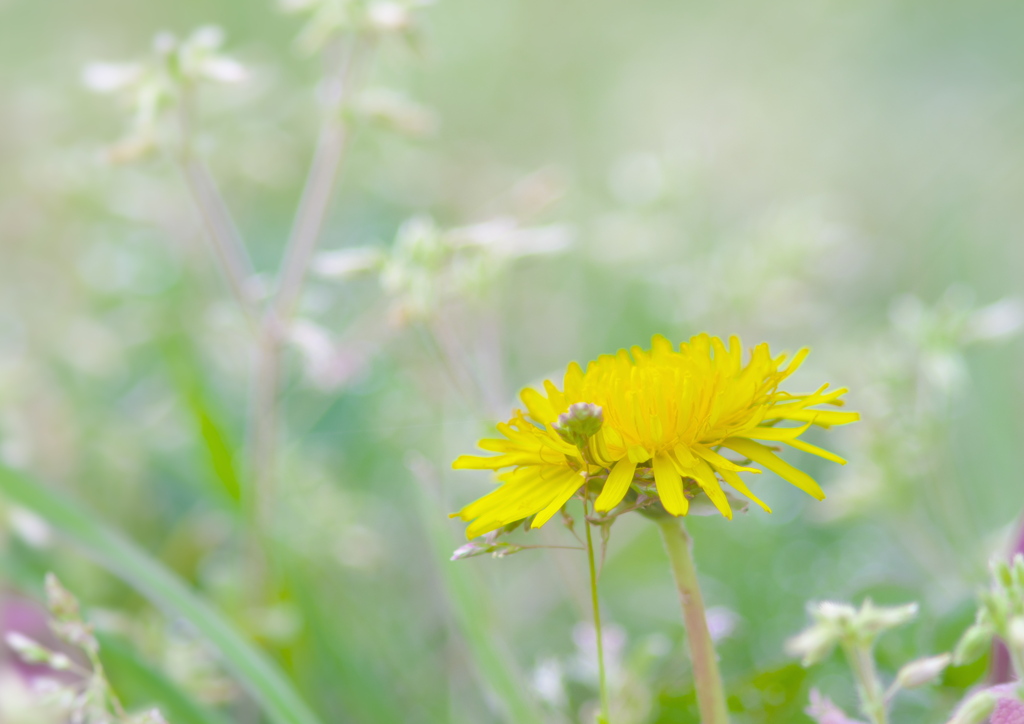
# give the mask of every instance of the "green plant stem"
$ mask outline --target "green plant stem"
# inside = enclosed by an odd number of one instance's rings
[[[879,679],[870,645],[863,644],[858,642],[843,642],[843,648],[855,677],[862,710],[873,724],[888,724],[888,719],[883,688]]]
[[[591,524],[584,519],[586,538],[590,580],[591,595],[596,642],[598,665],[601,715],[598,721],[602,724],[610,724],[609,701],[607,689],[606,671],[603,644],[602,626],[601,622],[597,582],[594,548],[592,539]],[[589,512],[589,492],[585,487],[586,495],[584,502],[585,519]]]
[[[693,668],[695,686],[702,724],[728,724],[728,716],[725,696],[714,647],[707,624],[705,609],[697,578],[697,574],[691,553],[691,541],[680,520],[672,516],[665,516],[657,520],[679,593]]]
[[[201,158],[196,155],[193,146],[194,87],[186,86],[182,90],[177,111],[180,133],[180,142],[175,156],[188,189],[207,232],[210,245],[222,274],[241,309],[254,329],[258,324],[258,305],[249,288],[249,281],[254,275],[254,270],[243,239],[220,190]]]
[[[277,288],[262,321],[256,352],[250,438],[249,473],[253,488],[254,504],[251,509],[258,531],[270,530],[277,503],[277,452],[280,434],[280,391],[284,367],[283,353],[290,323],[298,305],[300,294],[325,223],[350,136],[343,111],[353,91],[354,75],[372,48],[372,43],[356,35],[341,51],[340,57],[324,82],[324,105],[319,136],[278,275]]]

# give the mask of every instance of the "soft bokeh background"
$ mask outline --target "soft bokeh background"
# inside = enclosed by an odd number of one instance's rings
[[[138,58],[160,29],[182,34],[209,22],[225,28],[229,51],[252,70],[247,84],[204,91],[200,143],[267,281],[280,258],[314,139],[317,63],[292,48],[302,22],[266,2],[1,0],[0,10],[0,456],[78,501],[171,567],[273,654],[327,722],[471,722],[586,721],[596,693],[588,643],[585,559],[575,551],[528,551],[508,558],[447,561],[464,528],[444,515],[490,489],[487,475],[449,471],[448,463],[513,407],[518,389],[594,356],[662,334],[678,341],[702,331],[814,351],[792,388],[845,384],[864,421],[816,439],[850,458],[846,468],[807,458],[830,498],[818,504],[769,474],[756,487],[776,512],[690,521],[737,723],[800,721],[811,685],[852,709],[854,693],[838,658],[806,672],[784,654],[783,641],[802,628],[809,599],[921,601],[919,621],[885,638],[878,656],[887,675],[911,657],[948,650],[969,621],[988,557],[1004,552],[1024,505],[1017,453],[1024,434],[1020,325],[1024,242],[1024,6],[997,2],[755,2],[444,0],[426,11],[420,50],[389,42],[376,60],[369,83],[399,88],[437,114],[437,133],[416,140],[360,125],[322,242],[325,251],[369,245],[391,255],[390,276],[332,279],[329,255],[307,287],[289,361],[274,551],[281,568],[272,595],[260,602],[246,595],[244,529],[237,502],[244,471],[252,339],[217,272],[190,200],[172,163],[158,156],[133,165],[107,165],[101,151],[124,131],[123,113],[80,83],[87,62]],[[131,705],[161,704],[172,722],[189,720],[152,675],[161,671],[174,690],[240,721],[256,721],[250,705],[186,622],[163,615],[38,518],[0,499],[0,590],[5,628],[42,627],[37,601],[44,572],[56,570],[106,634],[111,679]],[[654,526],[626,515],[613,528],[601,583],[613,640],[616,722],[696,722],[676,597]],[[428,217],[443,229],[485,222],[502,249],[430,271],[402,258],[402,244],[431,233]],[[985,671],[985,662],[947,672],[941,685],[901,700],[897,721],[937,721]],[[0,662],[0,722],[42,722],[7,651]],[[572,542],[554,523],[527,542]]]

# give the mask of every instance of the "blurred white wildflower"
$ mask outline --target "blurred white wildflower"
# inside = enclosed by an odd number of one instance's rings
[[[145,73],[145,67],[139,63],[119,63],[95,62],[86,66],[83,72],[82,79],[86,87],[98,93],[110,93],[125,90],[138,84],[142,79]]]
[[[890,329],[867,343],[872,360],[871,379],[862,385],[862,409],[868,424],[855,433],[867,464],[842,473],[821,513],[832,519],[884,509],[904,514],[912,505],[916,515],[935,516],[928,528],[913,528],[903,520],[898,530],[903,537],[926,536],[929,542],[908,543],[907,547],[940,575],[949,570],[949,557],[960,543],[978,537],[964,523],[964,516],[951,514],[966,504],[955,480],[948,475],[948,463],[943,457],[954,405],[970,387],[970,372],[965,354],[973,346],[1004,343],[1024,331],[1024,302],[1013,295],[982,306],[976,305],[973,291],[962,285],[953,285],[932,305],[909,293],[894,299],[889,308]],[[923,501],[913,491],[926,480],[933,493]],[[941,537],[932,533],[936,520],[940,521]]]
[[[34,548],[44,548],[49,546],[53,539],[53,533],[47,522],[34,513],[21,507],[12,507],[9,512],[9,521],[13,532],[25,543]]]
[[[280,0],[280,8],[287,13],[308,15],[306,22],[295,41],[298,49],[304,53],[311,54],[318,52],[345,33],[355,31],[368,31],[379,34],[398,34],[407,35],[414,30],[414,12],[417,8],[430,4],[430,0]]]
[[[563,707],[567,701],[567,695],[565,685],[565,675],[561,664],[557,658],[546,658],[539,662],[534,669],[532,676],[532,684],[539,697],[545,702],[554,707]]]
[[[355,116],[365,121],[408,136],[419,138],[430,136],[436,133],[439,123],[437,115],[431,110],[411,100],[399,91],[385,88],[372,88],[363,91],[356,96],[350,107]]]
[[[586,622],[576,624],[573,629],[573,640],[577,648],[577,652],[569,664],[569,672],[576,680],[597,686],[598,677],[598,666],[596,633],[592,623]],[[602,628],[605,665],[609,682],[621,678],[624,665],[623,659],[627,642],[627,635],[623,628],[614,624],[605,623]]]
[[[706,609],[706,619],[710,635],[713,641],[717,642],[730,636],[734,633],[740,622],[740,618],[738,614],[732,610],[723,606],[716,606]]]
[[[95,92],[116,95],[133,116],[126,136],[109,149],[108,158],[114,162],[128,162],[140,159],[166,142],[167,131],[161,122],[166,114],[180,103],[182,94],[196,84],[206,81],[224,84],[240,83],[249,77],[244,65],[220,51],[224,41],[223,31],[215,26],[202,26],[183,40],[163,31],[154,38],[152,55],[145,61],[124,63],[97,62],[86,66],[81,75],[84,85]]]
[[[21,724],[57,724],[63,720],[57,707],[46,706],[41,702],[39,694],[31,689],[14,670],[5,667],[0,669],[0,721]]]
[[[457,297],[475,299],[486,295],[508,263],[515,259],[526,256],[557,253],[567,248],[572,240],[572,228],[565,225],[525,227],[508,217],[477,224],[442,231],[430,217],[420,215],[402,224],[381,273],[381,283],[384,290],[394,301],[396,318],[401,321],[429,318],[445,301]]]
[[[384,252],[377,248],[364,246],[321,252],[313,259],[311,267],[313,273],[322,278],[331,280],[340,281],[371,272],[379,271],[386,258]]]

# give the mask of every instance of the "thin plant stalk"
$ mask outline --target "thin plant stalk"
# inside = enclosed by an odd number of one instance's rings
[[[584,513],[584,525],[586,533],[586,539],[590,581],[591,599],[593,610],[593,617],[596,641],[596,649],[598,664],[600,702],[601,714],[598,720],[600,724],[610,724],[610,711],[608,694],[601,619],[598,593],[594,546],[592,539],[591,524],[585,519],[589,513],[589,491],[585,486]]]
[[[888,724],[888,718],[885,695],[878,675],[870,645],[850,642],[844,643],[843,648],[854,675],[863,713],[869,718],[872,724]]]
[[[217,185],[203,161],[195,153],[193,147],[193,89],[185,86],[182,90],[178,108],[178,119],[180,131],[180,143],[176,159],[184,180],[207,231],[211,246],[225,281],[248,320],[255,326],[258,321],[258,306],[250,290],[249,282],[255,273],[244,242],[231,214]]]
[[[691,552],[691,540],[679,518],[667,515],[657,520],[679,593],[693,668],[695,686],[702,724],[729,724],[725,695],[714,646],[707,624],[706,613]]]
[[[275,507],[276,455],[280,425],[279,402],[283,350],[289,322],[294,312],[327,215],[349,139],[349,129],[344,119],[343,108],[351,94],[354,72],[372,47],[371,43],[356,36],[350,39],[346,47],[336,49],[342,52],[334,71],[325,80],[323,118],[317,144],[281,266],[278,287],[262,322],[255,369],[250,438],[250,476],[253,484],[254,504],[252,512],[258,529],[267,530]]]

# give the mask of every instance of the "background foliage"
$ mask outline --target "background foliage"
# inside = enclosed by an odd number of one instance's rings
[[[436,133],[413,139],[359,124],[321,248],[376,247],[391,260],[384,275],[337,280],[325,256],[305,293],[288,365],[278,507],[267,544],[279,575],[266,597],[246,591],[246,538],[240,512],[251,352],[245,324],[224,288],[181,180],[167,158],[111,167],[101,153],[124,129],[115,108],[80,85],[87,62],[137,57],[155,33],[217,23],[252,76],[245,84],[203,91],[199,140],[262,273],[277,267],[314,138],[317,63],[293,49],[302,22],[265,3],[3,0],[0,13],[0,454],[6,466],[23,470],[162,562],[275,660],[324,722],[578,721],[594,701],[593,672],[587,658],[585,565],[577,551],[529,551],[502,560],[447,561],[463,527],[443,516],[489,488],[486,475],[451,474],[447,464],[514,404],[516,390],[577,361],[664,334],[677,341],[702,331],[814,351],[797,381],[846,384],[865,422],[829,433],[829,444],[851,460],[845,469],[807,459],[830,496],[818,504],[768,474],[757,485],[776,513],[691,521],[709,604],[718,608],[724,672],[737,722],[798,721],[812,684],[846,705],[854,700],[837,661],[806,672],[783,654],[782,642],[803,626],[805,601],[824,598],[922,603],[919,621],[884,640],[879,660],[891,672],[911,656],[948,650],[973,617],[973,593],[1024,507],[1015,459],[1022,426],[1020,271],[1024,250],[1020,7],[999,2],[751,2],[446,0],[425,13],[422,43],[382,47],[371,83],[398,87],[437,114]],[[5,628],[32,622],[44,572],[55,569],[105,633],[111,679],[130,705],[161,704],[172,723],[196,704],[245,722],[259,716],[214,649],[182,611],[158,609],[23,506],[0,498],[0,566]],[[621,722],[696,721],[674,593],[653,525],[624,518],[611,531],[601,588],[619,647],[613,677]],[[511,252],[426,262],[408,249],[429,232],[428,216],[444,229],[503,219],[536,231],[498,235]],[[898,720],[935,722],[984,671],[984,662],[947,673],[941,686],[905,700]],[[22,681],[8,654],[0,669],[0,721],[46,721],[36,706],[14,711]],[[571,542],[554,524],[529,541]],[[530,243],[551,253],[518,255]]]

